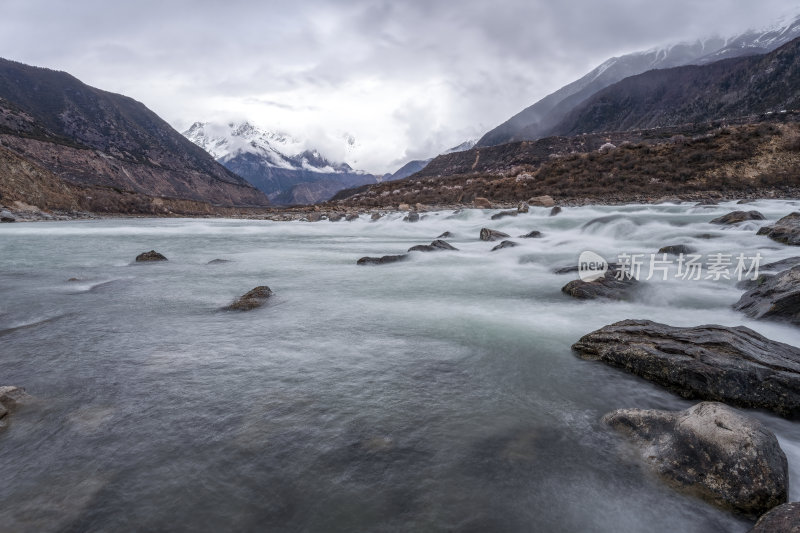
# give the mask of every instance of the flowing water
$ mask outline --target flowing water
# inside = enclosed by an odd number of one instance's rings
[[[352,223],[137,219],[3,225],[0,229],[0,385],[24,386],[35,399],[15,413],[0,440],[0,531],[554,531],[641,532],[746,531],[752,523],[671,490],[635,461],[622,439],[599,422],[604,413],[626,407],[681,409],[693,404],[636,377],[574,356],[569,347],[584,333],[625,318],[650,319],[682,327],[710,323],[747,326],[775,340],[800,346],[800,329],[778,323],[753,321],[730,309],[742,293],[732,280],[649,280],[632,302],[577,301],[559,291],[574,275],[553,275],[552,268],[574,265],[581,250],[592,250],[612,260],[620,253],[650,253],[667,244],[690,244],[703,253],[762,254],[765,263],[799,254],[754,232],[763,222],[725,228],[707,221],[735,209],[733,203],[707,209],[683,205],[568,208],[552,219],[542,207],[513,218],[489,222],[490,211],[436,212],[411,225],[394,214],[371,224],[365,217]],[[791,500],[800,500],[800,425],[766,413],[753,412],[777,434],[790,461]],[[358,257],[401,253],[414,244],[426,244],[447,229],[458,252],[416,253],[406,262],[377,266],[356,266]],[[245,313],[218,310],[256,285],[269,285],[275,293],[264,308]],[[542,239],[514,239],[522,245],[494,252],[476,237],[483,226],[516,236],[538,228]],[[745,207],[762,211],[770,222],[798,208],[799,202],[763,201]],[[169,263],[133,264],[133,257],[152,248],[168,256]],[[588,226],[588,220],[622,214]],[[231,262],[208,265],[217,257]]]

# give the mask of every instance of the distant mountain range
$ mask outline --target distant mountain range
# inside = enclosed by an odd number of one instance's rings
[[[90,87],[69,74],[0,59],[0,145],[9,153],[5,159],[41,169],[34,174],[43,178],[61,180],[73,187],[103,188],[104,194],[85,193],[79,204],[86,205],[85,198],[105,197],[108,205],[87,204],[94,210],[151,209],[141,204],[149,197],[156,203],[169,199],[208,203],[217,206],[268,206],[268,198],[244,180],[217,163],[213,158],[190,142],[142,104],[130,98]],[[117,199],[111,200],[108,191],[136,198],[137,206],[124,207]],[[3,182],[7,195],[14,195],[15,185]],[[0,172],[0,179],[8,179],[8,175]]]
[[[476,144],[480,147],[492,146],[510,142],[543,138],[557,133],[556,126],[581,104],[603,89],[626,78],[655,69],[663,69],[687,65],[705,65],[721,59],[768,53],[800,36],[800,17],[776,23],[773,27],[758,31],[751,31],[725,39],[717,37],[669,46],[612,58],[606,61],[580,79],[547,96],[487,133]]]
[[[258,128],[247,122],[220,124],[196,122],[182,135],[210,154],[220,163],[265,193],[274,204],[290,205],[295,204],[311,204],[326,200],[342,189],[381,181],[377,176],[353,169],[347,164],[329,161],[316,150],[307,150],[303,143],[287,135],[268,131]]]
[[[183,135],[212,156],[220,163],[265,193],[275,205],[295,205],[319,203],[330,199],[340,190],[404,178],[422,169],[432,159],[411,161],[395,172],[378,176],[359,170],[355,170],[346,163],[329,161],[318,150],[305,148],[307,144],[289,135],[261,129],[246,121],[221,124],[205,122],[195,122]],[[470,149],[476,141],[467,141],[443,153],[450,153]]]

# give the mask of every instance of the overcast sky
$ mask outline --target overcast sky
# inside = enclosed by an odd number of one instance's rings
[[[557,3],[552,0],[397,0],[296,0],[292,1],[122,0],[2,0],[0,7],[0,57],[66,71],[91,85],[137,98],[182,132],[194,121],[248,120],[260,126],[306,139],[328,156],[372,172],[392,171],[409,159],[427,158],[465,140],[474,139],[547,94],[581,76],[611,56],[717,33],[723,35],[770,24],[778,18],[800,11],[800,3],[787,0],[566,0]],[[357,141],[352,149],[342,140],[349,135]]]

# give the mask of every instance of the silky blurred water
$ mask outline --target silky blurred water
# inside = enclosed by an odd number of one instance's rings
[[[742,293],[732,280],[648,280],[634,300],[625,302],[576,301],[559,291],[572,277],[552,274],[552,268],[574,265],[581,250],[594,250],[612,261],[620,252],[649,254],[668,244],[690,244],[703,253],[762,254],[765,263],[800,253],[754,233],[763,221],[722,228],[707,222],[740,206],[695,207],[685,205],[568,208],[556,218],[540,207],[513,218],[489,221],[492,211],[436,212],[411,225],[393,214],[377,222],[294,222],[140,219],[1,225],[0,230],[0,385],[22,385],[36,399],[14,414],[0,441],[0,531],[526,531],[669,532],[746,531],[753,524],[667,488],[629,455],[622,439],[598,422],[604,413],[622,407],[681,409],[693,404],[631,375],[577,358],[569,348],[583,334],[623,318],[650,319],[682,327],[710,323],[747,326],[775,340],[800,345],[799,329],[778,323],[753,321],[730,309]],[[790,462],[791,500],[800,500],[800,425],[754,411],[778,436]],[[402,253],[412,245],[428,243],[446,230],[458,252],[416,253],[406,262],[369,267],[355,265],[358,257]],[[275,294],[265,307],[245,314],[219,310],[256,285],[269,285]],[[481,226],[504,231],[515,237],[535,229],[545,233],[542,239],[514,239],[520,246],[495,252],[477,237]],[[764,212],[770,222],[800,208],[799,202],[762,201],[744,207]],[[133,264],[134,256],[151,248],[165,254],[169,263]],[[624,216],[584,227],[589,220],[611,215]],[[231,262],[207,265],[217,257]]]

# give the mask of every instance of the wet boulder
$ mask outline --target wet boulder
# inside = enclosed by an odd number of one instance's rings
[[[317,222],[321,221],[322,217],[321,213],[317,212],[311,212],[307,214],[305,218],[307,222]]]
[[[406,253],[401,255],[388,255],[380,257],[363,257],[357,260],[357,265],[380,265],[392,263],[406,260],[408,257]]]
[[[409,248],[408,252],[418,251],[421,252],[444,251],[458,251],[458,249],[454,247],[445,241],[438,239],[433,241],[430,245],[419,245]]]
[[[558,206],[556,206],[552,208],[549,214],[550,217],[556,216],[562,212],[562,208]]]
[[[439,239],[451,238],[454,236],[451,232],[447,231],[445,231],[436,238]]]
[[[758,521],[749,533],[800,533],[800,502],[792,502],[783,504],[775,507],[760,517]]]
[[[403,221],[411,223],[417,222],[420,220],[420,216],[418,212],[412,211],[405,217],[404,217]]]
[[[492,252],[507,248],[509,248],[519,246],[519,244],[513,241],[508,240],[504,240],[499,244],[492,248]]]
[[[722,508],[752,516],[756,516],[786,501],[788,490],[788,463],[775,435],[759,421],[721,403],[703,402],[682,411],[623,409],[612,412],[603,417],[604,422],[626,436],[638,450],[644,462],[663,479],[677,489],[703,498]]]
[[[163,255],[153,250],[139,254],[135,259],[135,262],[150,262],[167,261],[167,258]]]
[[[372,213],[370,217],[370,221],[373,222],[374,222],[382,218],[382,215],[379,213]]]
[[[16,216],[9,211],[7,210],[4,210],[0,211],[0,223],[13,223],[17,221]]]
[[[750,211],[735,211],[716,218],[710,221],[711,224],[728,225],[736,224],[747,221],[756,220],[765,220],[764,215],[757,211],[754,210]]]
[[[670,245],[662,247],[658,251],[659,254],[665,254],[678,256],[682,254],[686,255],[695,253],[697,249],[691,246],[683,244],[677,244],[675,245]]]
[[[351,222],[359,219],[359,217],[358,213],[348,213],[345,217],[345,221]]]
[[[789,269],[795,266],[800,265],[800,257],[796,256],[773,262],[762,265],[759,268],[760,271],[773,272],[779,272],[784,270]]]
[[[491,220],[498,220],[507,217],[517,216],[519,212],[516,210],[506,210],[508,211],[503,211],[496,213],[491,216]]]
[[[774,225],[762,227],[758,232],[758,235],[765,235],[778,242],[789,245],[800,246],[800,212],[794,212],[780,219]]]
[[[770,319],[787,321],[800,326],[800,265],[791,268],[769,277],[762,275],[757,285],[743,295],[734,306],[736,310],[741,311],[755,319]]]
[[[529,205],[525,202],[520,202],[517,208],[517,212],[521,214],[528,213],[529,211]]]
[[[337,222],[343,219],[344,218],[344,214],[339,212],[335,212],[328,215],[328,220],[331,222]]]
[[[482,228],[480,231],[480,240],[485,241],[495,241],[510,237],[508,234],[498,231],[487,228]]]
[[[239,298],[230,305],[224,308],[225,310],[242,311],[246,311],[258,308],[262,306],[266,303],[267,299],[271,297],[273,293],[269,287],[265,286],[258,286],[245,294]]]
[[[692,327],[674,327],[646,320],[624,320],[587,334],[571,347],[584,360],[600,361],[621,369],[664,387],[685,398],[718,401],[741,407],[767,409],[789,418],[800,418],[800,348],[768,339],[748,328],[707,325]]]
[[[548,207],[554,207],[555,203],[554,199],[548,195],[543,195],[530,198],[527,203],[531,206]]]
[[[524,235],[520,235],[519,238],[540,238],[544,235],[539,231],[537,230],[533,230],[528,233]]]
[[[627,300],[632,296],[639,285],[638,280],[613,269],[608,269],[602,277],[591,281],[586,281],[581,279],[573,280],[566,284],[561,290],[565,293],[577,299],[596,299]],[[568,267],[570,272],[578,272],[578,266],[574,267]],[[555,273],[568,273],[562,269]]]
[[[473,207],[480,209],[491,209],[492,205],[490,201],[483,197],[476,197],[473,202]]]

